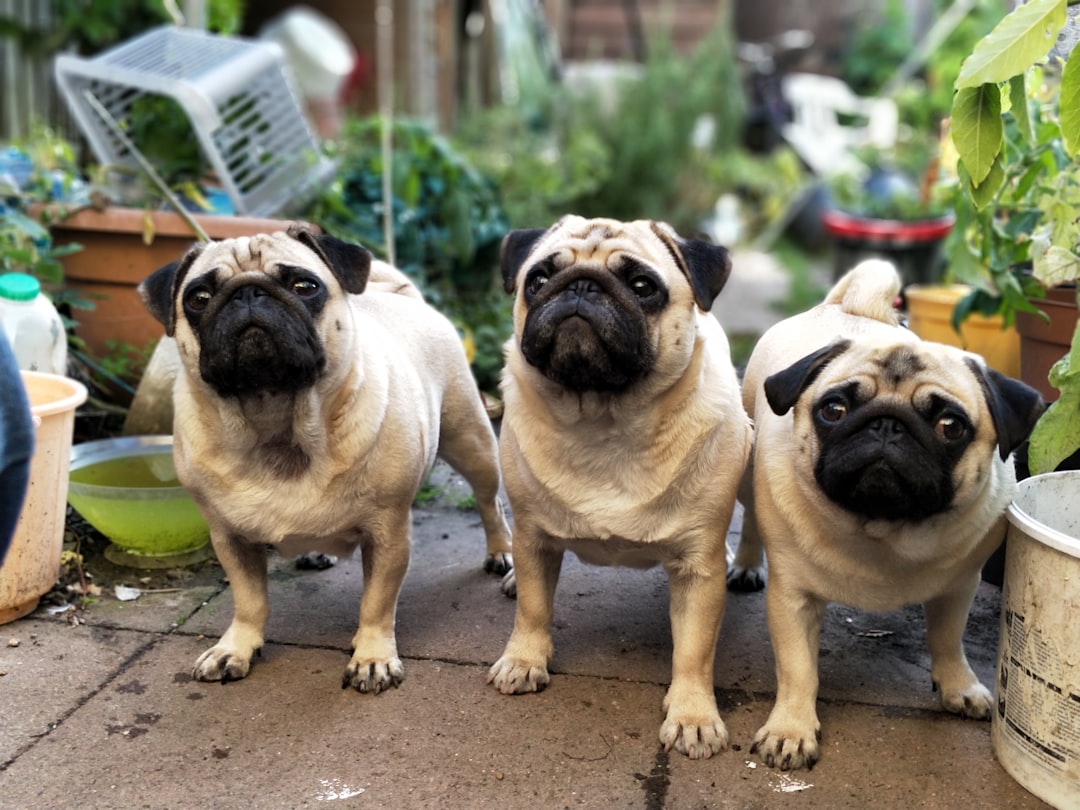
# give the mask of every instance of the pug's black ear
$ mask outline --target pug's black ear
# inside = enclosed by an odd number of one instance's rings
[[[684,239],[678,236],[667,223],[652,222],[652,230],[664,243],[678,267],[688,279],[697,305],[704,311],[708,312],[730,276],[732,266],[729,253],[725,247],[700,239]]]
[[[997,436],[1000,458],[1004,460],[1025,441],[1047,406],[1039,392],[1022,382],[1007,376],[993,369],[985,368],[970,357],[964,360],[980,383]]]
[[[502,241],[500,251],[500,268],[504,283],[504,290],[510,294],[514,293],[516,277],[525,260],[543,235],[547,233],[548,229],[536,228],[538,229],[518,229],[507,232]]]
[[[369,279],[372,254],[361,246],[346,242],[330,235],[317,233],[302,224],[292,224],[287,231],[287,235],[297,240],[315,252],[324,262],[347,292],[357,294],[362,293]]]
[[[703,310],[708,312],[730,276],[732,266],[729,253],[724,247],[696,239],[679,240],[679,246],[686,265],[686,271],[698,306]]]
[[[170,337],[174,336],[176,324],[176,296],[191,265],[204,248],[204,244],[196,244],[180,259],[164,266],[155,271],[136,286],[136,291],[152,316],[165,326],[166,335]]]
[[[851,344],[850,340],[840,339],[804,357],[789,367],[768,377],[764,383],[764,390],[768,403],[775,414],[784,415],[794,406],[803,392],[814,382],[821,372],[830,362],[848,349]]]

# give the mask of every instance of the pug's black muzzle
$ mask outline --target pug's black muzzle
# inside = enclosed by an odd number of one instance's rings
[[[571,268],[558,272],[530,300],[521,338],[521,348],[526,359],[549,379],[574,392],[619,392],[644,376],[653,366],[654,353],[649,341],[646,315],[636,297],[610,272]]]
[[[216,295],[199,319],[196,329],[201,344],[200,369],[202,379],[223,397],[297,392],[313,385],[325,368],[326,356],[312,313],[296,296],[290,295],[272,278],[253,280],[245,279],[231,290],[228,283]]]
[[[829,498],[850,511],[870,519],[919,521],[950,508],[955,494],[952,473],[967,444],[961,446],[945,444],[935,433],[933,424],[913,410],[890,404],[870,403],[855,411],[839,425],[830,427],[817,422],[821,448],[815,470],[815,479]]]

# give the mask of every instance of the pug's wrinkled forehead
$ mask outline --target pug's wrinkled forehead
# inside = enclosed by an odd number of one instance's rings
[[[272,275],[279,273],[283,266],[305,268],[320,275],[326,264],[316,252],[298,240],[286,238],[281,234],[259,234],[252,236],[244,236],[218,242],[212,242],[202,247],[195,261],[188,265],[184,279],[180,280],[180,287],[194,278],[211,274],[220,282],[243,273],[260,273]]]
[[[641,220],[625,223],[609,219],[587,219],[576,216],[567,216],[554,225],[536,244],[526,260],[527,265],[546,259],[552,261],[557,268],[591,263],[600,266],[608,266],[614,261],[621,261],[629,257],[653,263],[668,260],[675,261],[678,250],[665,244],[665,240],[673,241],[676,237],[667,226],[649,221]]]

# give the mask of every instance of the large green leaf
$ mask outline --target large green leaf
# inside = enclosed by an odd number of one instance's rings
[[[1058,246],[1051,246],[1045,252],[1033,256],[1033,274],[1044,286],[1051,287],[1076,281],[1080,276],[1080,257],[1070,251]]]
[[[1076,156],[1080,147],[1080,52],[1077,57],[1066,61],[1062,77],[1059,95],[1059,122],[1065,147],[1070,156]]]
[[[1029,465],[1033,475],[1052,471],[1066,458],[1080,449],[1080,420],[1076,417],[1080,409],[1080,324],[1074,333],[1070,353],[1059,360],[1050,371],[1049,382],[1061,392],[1057,401],[1042,415],[1031,434],[1029,448]]]
[[[989,82],[996,83],[1005,81],[1045,58],[1055,43],[1056,37],[1066,20],[1067,0],[1030,0],[1011,11],[988,35],[978,42],[970,55],[965,59],[955,85],[957,89],[973,87]]]
[[[996,84],[984,84],[976,87],[959,90],[954,97],[950,129],[953,141],[960,158],[968,172],[973,185],[978,186],[986,180],[1002,148],[1004,130],[1001,115],[1001,92]]]
[[[1005,183],[1006,177],[1000,159],[995,159],[990,171],[981,183],[977,185],[969,181],[968,193],[977,210],[981,210],[994,200],[998,192]]]

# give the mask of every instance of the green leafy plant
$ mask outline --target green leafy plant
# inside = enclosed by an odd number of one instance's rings
[[[82,54],[91,55],[152,27],[173,22],[166,3],[156,0],[110,0],[106,2],[88,2],[84,0],[49,0],[50,24],[46,27],[27,26],[13,17],[0,16],[0,37],[12,38],[30,53],[47,56],[66,49]],[[207,23],[211,30],[234,32],[240,29],[245,0],[211,0],[207,5]]]
[[[865,8],[856,17],[849,35],[845,40],[840,66],[843,80],[859,95],[871,95],[879,90],[914,47],[912,21],[902,0],[887,0],[878,8]]]
[[[392,188],[391,210],[393,226],[395,264],[418,283],[428,300],[450,317],[477,346],[472,370],[482,388],[494,386],[501,363],[501,344],[508,337],[509,321],[497,292],[499,243],[509,227],[494,185],[427,124],[398,119],[393,123]],[[337,237],[362,244],[382,258],[389,256],[384,236],[382,175],[383,159],[380,147],[381,117],[348,119],[340,145],[338,176],[303,215]]]
[[[576,212],[586,216],[606,216],[618,219],[648,218],[666,220],[682,232],[692,232],[716,200],[716,189],[702,209],[685,191],[703,172],[712,155],[733,148],[740,140],[746,106],[730,26],[722,18],[692,52],[684,56],[676,52],[670,36],[660,35],[649,39],[647,57],[640,75],[619,82],[616,107],[611,112],[597,98],[580,97],[573,101],[572,114],[563,119],[568,127],[587,127],[596,133],[609,155],[606,182],[577,198]],[[711,133],[701,146],[693,144],[703,131]]]
[[[1076,227],[1080,212],[1080,57],[1067,60],[1059,75],[1054,64],[1041,68],[1066,21],[1067,0],[1031,0],[1013,9],[973,50],[965,61],[956,82],[951,131],[959,158],[958,171],[963,193],[957,198],[958,224],[964,242],[950,251],[961,276],[980,287],[965,306],[985,312],[999,311],[1010,322],[1018,311],[1039,311],[1028,298],[1041,296],[1048,287],[1080,280],[1080,232]],[[1041,418],[1031,436],[1029,462],[1033,473],[1049,471],[1080,448],[1080,327],[1078,323],[1069,352],[1050,370],[1050,382],[1061,394]],[[1030,277],[1023,269],[1030,260]]]
[[[663,30],[648,39],[645,62],[619,74],[600,88],[588,89],[588,80],[572,87],[553,83],[547,97],[526,111],[506,106],[468,117],[455,134],[455,141],[477,167],[493,178],[513,227],[546,227],[566,213],[622,219],[654,218],[667,221],[683,232],[693,232],[711,211],[719,195],[733,184],[717,166],[728,167],[739,146],[745,103],[729,20],[724,15],[690,54],[677,53],[669,33]],[[766,163],[745,175],[756,180]]]
[[[108,2],[87,2],[83,0],[50,0],[49,26],[27,25],[14,17],[0,16],[0,37],[12,40],[31,58],[45,59],[64,51],[91,56],[156,27],[176,22],[167,3],[156,0],[112,0]],[[136,99],[119,122],[140,151],[144,153],[169,185],[197,198],[194,184],[207,174],[209,165],[203,156],[186,114],[177,102],[166,96],[147,94]],[[243,19],[245,0],[210,0],[206,4],[206,24],[209,31],[224,34],[239,32]],[[156,191],[148,181],[141,190],[144,195],[158,202]]]
[[[14,152],[25,157],[31,166],[28,178],[18,187],[0,177],[0,272],[23,272],[37,278],[45,292],[60,309],[65,304],[75,308],[92,308],[93,304],[63,288],[64,273],[61,258],[83,249],[77,244],[54,246],[48,227],[48,222],[41,222],[29,213],[33,204],[53,202],[57,195],[65,193],[78,176],[73,149],[69,143],[49,127],[35,123],[30,137],[13,144]],[[65,319],[68,327],[72,325],[69,319]]]

